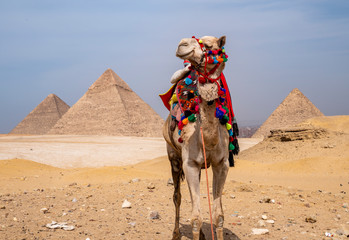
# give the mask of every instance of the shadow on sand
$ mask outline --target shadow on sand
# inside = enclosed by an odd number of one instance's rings
[[[192,232],[192,228],[190,224],[181,224],[180,228],[181,236],[184,236],[190,239],[194,238],[193,237]],[[212,240],[211,227],[212,226],[208,223],[203,223],[202,228],[203,234],[204,232],[205,238],[207,240]],[[241,240],[238,236],[233,233],[233,232],[226,228],[224,228],[223,232],[225,240]],[[217,239],[216,233],[215,235],[215,239]],[[215,228],[214,226],[214,230],[215,232]]]

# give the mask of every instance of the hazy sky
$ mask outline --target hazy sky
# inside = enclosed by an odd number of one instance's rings
[[[262,123],[282,101],[293,88],[298,88],[326,115],[349,115],[349,1],[325,0],[277,0],[273,1],[251,0],[172,1],[156,0],[125,1],[107,0],[92,1],[86,0],[40,0],[7,1],[0,0],[0,133],[7,133],[13,128],[49,94],[54,93],[71,106],[82,96],[93,82],[108,68],[113,69],[146,102],[165,118],[167,111],[160,101],[158,94],[166,91],[170,86],[169,80],[174,71],[182,67],[182,61],[175,57],[175,51],[180,38],[209,35],[218,36],[227,35],[226,50],[229,56],[225,72],[233,100],[233,106],[239,125]]]

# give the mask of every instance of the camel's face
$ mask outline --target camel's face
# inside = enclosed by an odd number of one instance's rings
[[[179,44],[176,52],[176,56],[184,60],[189,60],[192,64],[196,65],[200,63],[203,53],[203,52],[199,44],[196,39],[192,38],[185,38],[181,40]],[[220,49],[224,46],[226,38],[225,36],[220,37],[219,39],[215,37],[209,36],[205,36],[201,38],[201,39],[205,48],[208,50],[216,50]]]

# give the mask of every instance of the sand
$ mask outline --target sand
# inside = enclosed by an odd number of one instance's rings
[[[4,154],[5,145],[17,150],[6,150],[7,158],[16,151],[28,158],[35,156],[39,159],[9,159],[0,161],[0,239],[171,239],[174,220],[174,208],[172,200],[173,186],[167,184],[171,173],[162,139],[128,139],[134,146],[140,144],[149,150],[149,154],[136,148],[131,148],[133,157],[127,156],[126,146],[130,147],[125,138],[123,147],[109,155],[82,160],[67,164],[75,158],[70,154],[69,145],[87,153],[99,152],[104,148],[108,152],[114,147],[118,147],[117,138],[111,137],[61,136],[60,140],[55,136],[39,139],[34,136],[0,136],[0,154]],[[326,231],[335,234],[335,239],[348,239],[342,234],[349,234],[348,194],[349,190],[349,164],[348,115],[328,118],[318,118],[305,124],[326,129],[328,133],[322,138],[280,143],[255,139],[240,140],[243,150],[236,161],[236,167],[230,169],[224,192],[223,203],[225,214],[225,239],[332,239],[325,236]],[[190,216],[191,202],[185,180],[182,184],[181,227],[182,239],[191,239],[190,224]],[[203,177],[201,189],[202,214],[205,222],[203,229],[207,239],[211,239],[210,232],[207,196]],[[44,226],[52,221],[65,222],[69,225],[74,226],[74,230],[50,229]],[[47,152],[60,148],[64,148],[67,153],[60,163],[54,152],[46,158]],[[268,235],[251,235],[252,228],[264,228],[269,230]],[[133,205],[128,210],[120,207],[126,198]],[[153,211],[157,211],[160,219],[150,219],[149,214]],[[42,146],[48,151],[30,155],[33,151],[27,148],[33,148],[35,153]],[[266,215],[268,222],[260,222],[262,215]],[[125,166],[127,161],[137,161]],[[124,160],[119,162],[113,156]],[[154,185],[153,189],[148,188],[149,184]],[[209,169],[209,178],[213,177]]]

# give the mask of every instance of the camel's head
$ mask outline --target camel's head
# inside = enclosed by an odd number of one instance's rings
[[[203,65],[204,63],[203,58],[204,54],[203,50],[205,49],[208,51],[212,51],[221,49],[225,44],[226,38],[225,36],[218,38],[211,36],[205,36],[199,39],[202,41],[202,46],[201,46],[196,38],[185,38],[181,40],[179,44],[176,52],[176,56],[184,60],[189,60],[193,66],[198,66],[199,64]],[[214,64],[210,64],[208,65],[212,65]]]

